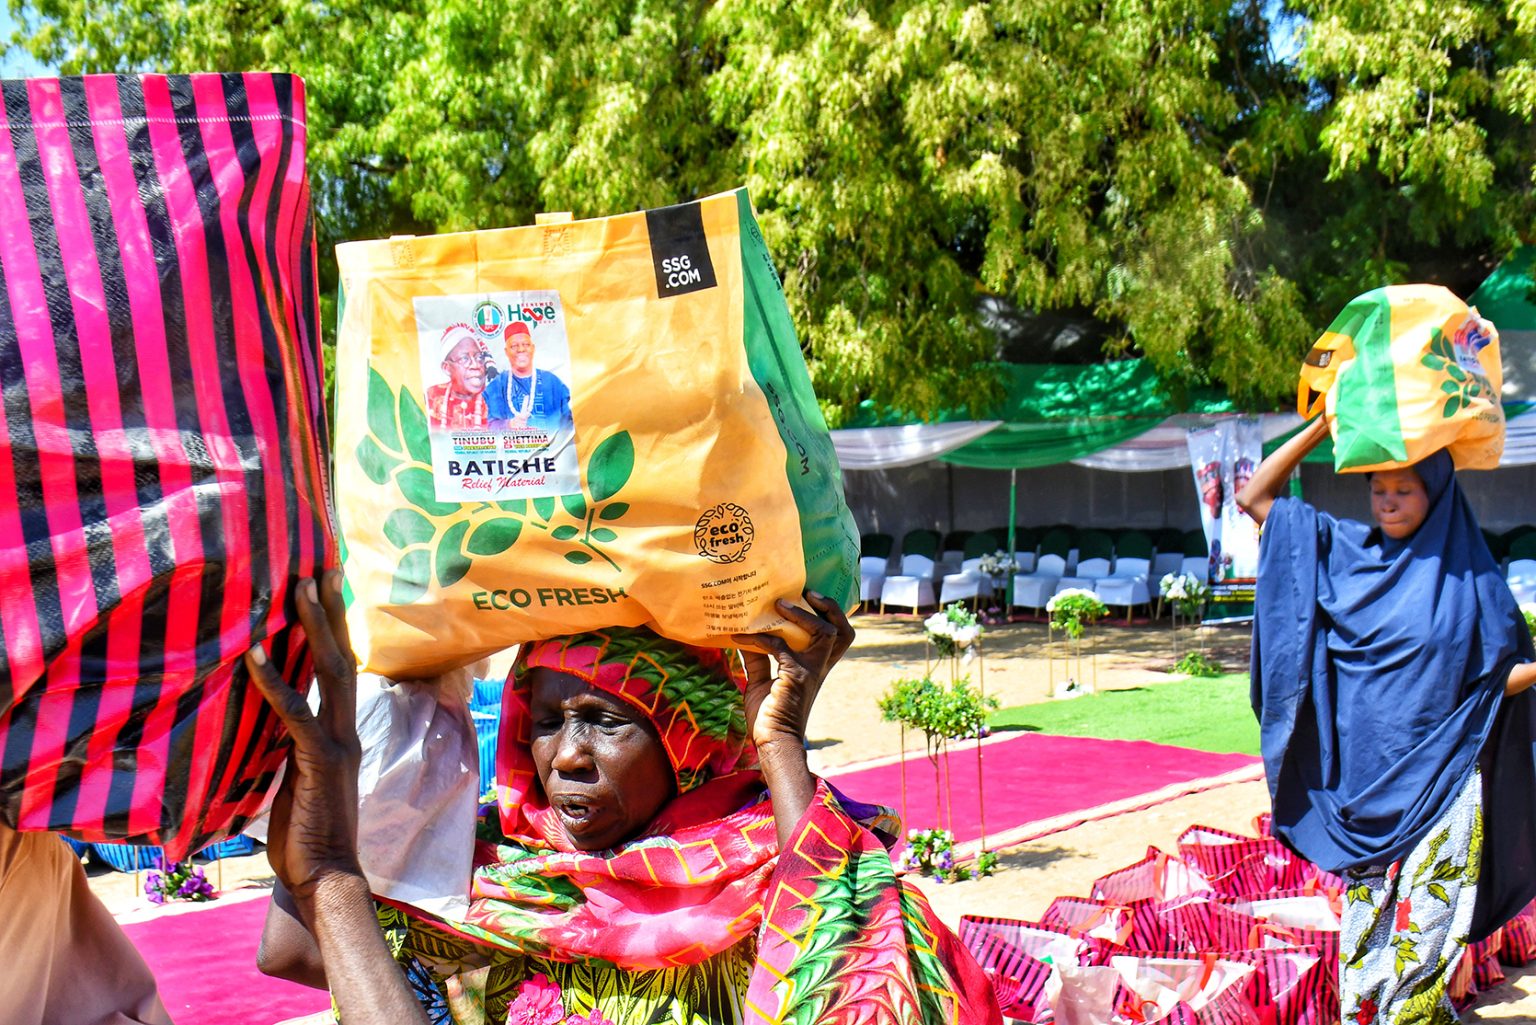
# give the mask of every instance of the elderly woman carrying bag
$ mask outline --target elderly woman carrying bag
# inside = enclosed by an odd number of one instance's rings
[[[808,593],[812,613],[783,603],[780,610],[814,638],[803,653],[770,636],[739,637],[744,655],[683,646],[638,629],[604,631],[527,644],[507,685],[498,766],[498,806],[484,821],[468,915],[461,921],[441,921],[407,906],[382,905],[379,915],[386,943],[430,1022],[536,1025],[662,1022],[1001,1022],[988,979],[918,893],[897,881],[884,845],[897,825],[888,811],[847,800],[808,772],[803,744],[806,717],[821,681],[853,637],[836,603]],[[314,950],[288,975],[317,982]],[[332,967],[321,946],[324,975],[337,993]],[[352,1014],[337,992],[343,1023],[365,1020]]]

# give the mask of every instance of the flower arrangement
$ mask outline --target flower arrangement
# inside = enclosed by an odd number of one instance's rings
[[[1019,572],[1020,567],[1012,555],[1005,550],[998,550],[993,553],[981,556],[979,564],[980,572],[991,577],[1010,577]]]
[[[1173,635],[1176,659],[1172,672],[1197,677],[1212,677],[1221,674],[1221,665],[1205,655],[1203,636],[1197,628],[1198,649],[1184,652],[1179,625],[1180,618],[1198,626],[1210,593],[1208,584],[1193,573],[1171,573],[1164,576],[1159,583],[1159,592],[1174,608]]]
[[[904,872],[916,872],[931,878],[937,883],[956,882],[989,876],[995,871],[997,856],[995,852],[981,851],[974,868],[957,864],[953,853],[954,837],[950,831],[940,829],[914,830],[907,833],[907,844],[899,857],[898,868]]]
[[[927,638],[944,657],[952,657],[958,654],[968,659],[973,655],[975,645],[984,630],[977,616],[962,603],[956,602],[924,620],[924,628]]]
[[[1106,615],[1107,608],[1095,591],[1082,588],[1067,588],[1055,594],[1047,603],[1046,609],[1052,628],[1063,630],[1073,641],[1081,638],[1085,622],[1090,623]]]
[[[989,713],[999,708],[998,700],[972,689],[967,678],[962,677],[946,688],[928,677],[898,679],[877,704],[884,720],[896,722],[926,734],[930,756],[943,741],[987,736],[989,731],[986,723]]]
[[[1174,605],[1185,618],[1194,619],[1199,615],[1210,593],[1208,585],[1193,574],[1185,573],[1169,573],[1162,578],[1159,584],[1160,595]]]
[[[190,861],[167,863],[162,856],[157,862],[157,868],[146,874],[145,881],[145,891],[151,903],[162,905],[169,901],[182,900],[197,902],[205,902],[214,899],[215,890],[205,875],[202,868],[194,866]]]

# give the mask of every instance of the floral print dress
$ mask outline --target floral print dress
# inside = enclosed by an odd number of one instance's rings
[[[1460,1020],[1447,994],[1447,985],[1466,947],[1476,901],[1482,847],[1481,774],[1474,771],[1449,810],[1405,859],[1383,869],[1351,870],[1341,923],[1340,992],[1344,1025],[1455,1025]]]

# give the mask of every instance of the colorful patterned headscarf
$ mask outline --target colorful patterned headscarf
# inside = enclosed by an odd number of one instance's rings
[[[654,724],[675,774],[679,796],[690,793],[706,782],[755,765],[755,752],[748,743],[744,695],[746,676],[737,652],[689,646],[666,639],[645,628],[615,628],[526,644],[503,696],[502,729],[498,753],[497,794],[507,835],[559,844],[559,836],[549,835],[552,822],[534,768],[530,747],[530,673],[541,668],[566,673],[634,706]]]

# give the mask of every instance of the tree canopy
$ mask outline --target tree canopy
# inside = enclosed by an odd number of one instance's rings
[[[578,0],[553,4],[460,0],[8,0],[24,27],[15,42],[62,72],[287,69],[307,80],[314,194],[324,241],[527,223],[542,209],[592,216],[673,203],[743,184],[749,186],[804,341],[817,389],[834,425],[866,399],[926,417],[951,408],[985,409],[1000,387],[985,366],[997,346],[975,317],[978,297],[993,294],[1026,309],[1087,311],[1111,325],[1109,352],[1143,352],[1174,390],[1216,383],[1240,402],[1263,407],[1292,393],[1299,357],[1343,302],[1367,288],[1407,280],[1438,280],[1465,294],[1497,258],[1532,233],[1536,95],[1536,5],[1527,0],[1041,0],[854,2]]]

